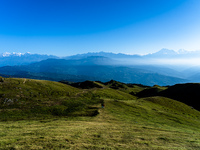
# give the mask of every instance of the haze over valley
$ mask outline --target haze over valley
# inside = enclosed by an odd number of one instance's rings
[[[179,83],[196,82],[200,82],[200,78],[198,76],[200,73],[199,68],[198,61],[194,61],[200,58],[200,52],[196,51],[192,52],[183,51],[178,53],[172,50],[163,49],[155,53],[144,55],[129,55],[121,53],[116,54],[114,53],[98,52],[81,54],[63,57],[61,57],[50,55],[46,55],[26,53],[25,54],[17,53],[11,53],[1,54],[0,60],[1,64],[0,70],[2,75],[5,74],[13,77],[30,78],[39,79],[43,79],[55,81],[66,80],[77,82],[88,80],[99,81],[106,82],[110,80],[116,80],[121,82],[130,83],[134,83],[154,86],[153,85],[157,84],[163,86],[169,85],[173,85]]]

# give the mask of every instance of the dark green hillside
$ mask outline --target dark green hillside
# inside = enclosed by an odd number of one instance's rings
[[[59,82],[70,85],[74,87],[85,89],[98,88],[104,88],[100,85],[101,84],[93,81],[86,80],[88,81],[80,82],[76,82],[75,84],[75,82],[61,81]]]
[[[110,88],[117,89],[127,89],[128,88],[126,84],[124,83],[123,83],[116,81],[112,80],[110,81],[105,83],[106,86],[107,84]]]
[[[159,93],[159,95],[174,99],[182,102],[190,106],[196,108],[194,109],[200,110],[200,102],[199,104],[200,98],[200,84],[198,83],[189,83],[185,84],[177,84],[173,86],[172,86],[165,90]]]
[[[127,93],[132,94],[130,95],[136,96],[137,93],[140,92],[149,87],[150,86],[146,86],[139,84],[126,84],[118,81],[112,80],[111,80],[108,82],[102,83],[105,85],[110,88],[121,91]]]
[[[155,96],[159,95],[160,92],[167,89],[167,87],[163,87],[156,85],[152,87],[148,87],[141,91],[136,94],[136,96],[141,97],[148,97]]]
[[[200,98],[200,84],[198,83],[188,83],[186,84],[177,84],[173,86],[169,86],[165,87],[159,86],[158,85],[151,87],[147,87],[140,91],[136,93],[136,94],[132,92],[131,94],[141,98],[143,97],[160,96],[167,97],[172,99],[177,100],[186,104],[198,110],[200,110],[199,100]]]

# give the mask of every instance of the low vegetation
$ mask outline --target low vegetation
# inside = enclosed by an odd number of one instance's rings
[[[79,86],[74,87],[66,84],[55,82],[28,79],[4,78],[0,78],[0,149],[83,149],[174,149],[200,149],[200,112],[181,102],[161,96],[154,95],[150,96],[141,96],[142,91],[154,89],[156,94],[160,93],[168,89],[168,87],[158,87],[160,86],[149,87],[133,84],[124,84],[116,81],[112,81],[105,83],[90,81],[88,85],[84,88],[85,83]],[[105,108],[101,108],[101,104],[105,104]]]

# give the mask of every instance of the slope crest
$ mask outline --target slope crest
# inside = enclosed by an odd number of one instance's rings
[[[169,109],[175,111],[173,112],[177,112],[187,114],[193,115],[200,116],[200,112],[185,104],[181,102],[168,98],[159,96],[154,96],[156,97],[150,97],[144,98],[144,100],[152,102],[161,106]]]

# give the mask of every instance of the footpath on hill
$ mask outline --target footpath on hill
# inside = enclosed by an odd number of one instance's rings
[[[130,114],[130,118],[124,118],[127,112],[129,113],[128,106],[126,106],[127,110],[122,108],[126,105],[121,104],[121,109],[117,108],[114,108],[115,104],[120,102],[113,100],[105,100],[105,108],[101,108],[98,104],[99,110],[99,114],[95,117],[77,117],[73,118],[67,117],[59,117],[50,119],[42,120],[35,120],[30,121],[26,120],[20,121],[16,121],[0,122],[0,149],[171,149],[200,149],[200,140],[198,132],[187,131],[173,128],[162,128],[155,126],[148,125],[143,122],[137,123],[135,121],[135,115]]]

